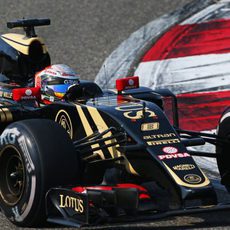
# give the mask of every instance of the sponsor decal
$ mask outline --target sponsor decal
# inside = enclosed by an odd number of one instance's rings
[[[148,135],[143,137],[143,139],[147,140],[154,139],[167,138],[176,137],[176,134],[174,133],[164,133],[166,134],[162,134]]]
[[[66,131],[69,135],[72,140],[73,136],[73,129],[71,120],[69,114],[64,110],[60,110],[57,114],[55,118],[55,122],[59,123]]]
[[[17,101],[24,100],[40,100],[41,96],[40,92],[40,88],[38,87],[35,87],[31,88],[16,88],[12,90],[12,96],[13,100]]]
[[[31,96],[32,94],[32,90],[30,89],[26,89],[25,94],[27,96]]]
[[[184,176],[184,180],[189,183],[192,184],[197,184],[201,182],[201,180],[202,180],[200,176],[195,174],[188,174]]]
[[[32,96],[21,96],[21,100],[32,100],[36,99],[36,96],[30,95]]]
[[[177,153],[173,154],[168,154],[162,155],[158,155],[158,158],[161,160],[169,159],[173,159],[182,158],[189,157],[191,156],[187,153]]]
[[[79,81],[79,80],[66,79],[65,81],[64,79],[64,84],[67,84],[74,85],[80,82]]]
[[[55,101],[55,97],[51,96],[49,97],[49,101],[54,102]],[[43,95],[41,95],[41,99],[43,100],[47,100],[47,97]]]
[[[126,118],[134,120],[142,119],[143,117],[143,110],[139,110],[141,111],[137,111],[133,113],[131,112],[133,111],[127,112],[126,112],[123,114]],[[148,114],[145,116],[149,118],[152,117],[156,117],[156,114],[154,112],[147,109],[145,109],[145,114]]]
[[[57,75],[57,73],[53,71],[49,70],[45,70],[45,72],[46,74]]]
[[[7,98],[12,99],[13,95],[12,93],[8,92],[3,92],[3,97]]]
[[[4,130],[0,138],[0,142],[2,144],[0,145],[15,144],[17,138],[20,134],[20,133],[17,128],[8,128]]]
[[[177,171],[182,171],[191,170],[195,168],[195,165],[191,164],[179,164],[181,165],[177,165],[173,166],[173,169]]]
[[[115,108],[116,110],[125,112],[128,111],[137,111],[143,109],[143,104],[138,103],[134,103],[132,102],[130,103],[126,104],[128,105],[123,105]]]
[[[151,123],[143,123],[141,126],[141,131],[149,131],[158,130],[160,125],[159,126],[159,122],[153,122]]]
[[[162,149],[164,153],[173,154],[177,153],[178,151],[178,149],[174,147],[170,146],[166,147],[165,147]]]
[[[134,80],[130,79],[128,81],[129,86],[133,86],[134,84]]]
[[[117,79],[116,82],[116,88],[118,92],[121,91],[129,89],[138,88],[139,86],[139,77],[135,76],[131,77],[129,77]]]
[[[0,138],[0,141],[1,145],[15,144],[17,140],[21,149],[23,153],[25,158],[26,166],[27,170],[29,173],[35,169],[34,165],[28,151],[25,138],[24,136],[20,136],[20,133],[17,128],[13,128],[9,129],[5,129]]]
[[[116,110],[125,112],[123,114],[126,118],[134,120],[141,119],[143,118],[143,104],[134,103],[130,103],[130,104],[124,106],[116,107]],[[145,112],[145,117],[151,118],[152,117],[157,117],[155,113],[156,112],[151,111],[148,107],[145,107],[144,114]]]
[[[20,218],[19,209],[18,211],[18,206],[16,206],[12,208],[12,212],[14,215],[14,219],[17,220]]]
[[[79,198],[73,197],[66,195],[61,194],[59,195],[60,199],[59,206],[61,208],[70,208],[79,213],[83,213],[84,211],[84,204],[83,200]]]
[[[152,141],[148,141],[147,144],[151,146],[163,145],[176,143],[180,143],[180,141],[177,137],[176,139],[168,139],[164,140]]]
[[[182,186],[185,186],[191,188],[199,188],[209,185],[210,183],[209,179],[203,174],[203,179],[202,183],[192,183],[181,179],[165,162],[162,162],[165,167],[176,182],[178,184]],[[188,174],[190,175],[194,175],[198,178],[197,179],[196,181],[200,181],[198,179],[199,177],[201,182],[201,177],[197,175],[193,174]],[[188,176],[187,174],[186,176]]]
[[[28,172],[29,173],[30,173],[35,170],[35,167],[31,158],[27,147],[25,137],[23,136],[21,136],[18,138],[18,142],[21,149],[25,158],[25,162],[26,168]]]

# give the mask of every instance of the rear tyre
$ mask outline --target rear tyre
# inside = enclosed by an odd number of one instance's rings
[[[227,189],[230,193],[230,144],[226,143],[226,144],[217,145],[216,147],[217,159],[218,168],[220,173],[221,178],[221,182]],[[217,130],[217,135],[223,138],[228,138],[226,139],[230,140],[230,108],[229,108],[222,114]]]
[[[47,191],[53,187],[73,185],[80,182],[79,173],[80,161],[74,149],[74,147],[68,135],[62,127],[56,123],[50,120],[40,119],[34,119],[30,120],[26,120],[13,123],[6,128],[2,134],[0,140],[0,206],[4,214],[10,221],[19,226],[37,226],[45,222],[46,218],[45,211],[45,196]]]

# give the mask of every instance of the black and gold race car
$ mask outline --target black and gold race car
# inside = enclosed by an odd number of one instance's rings
[[[230,208],[227,204],[219,207],[216,193],[209,179],[194,161],[192,155],[217,157],[222,182],[228,189],[230,184],[230,168],[228,151],[230,147],[229,137],[230,133],[230,109],[224,112],[219,125],[218,135],[193,132],[180,129],[177,108],[177,101],[175,96],[167,89],[155,91],[144,87],[139,87],[138,77],[130,77],[117,80],[115,90],[103,90],[93,82],[81,81],[79,85],[70,88],[62,99],[46,105],[41,103],[40,89],[33,85],[35,73],[50,65],[50,57],[42,39],[36,36],[34,27],[51,24],[48,19],[24,19],[7,23],[9,28],[22,27],[27,35],[12,34],[5,34],[0,36],[0,133],[0,207],[5,216],[17,226],[39,226],[46,221],[71,226],[80,226],[90,224],[98,224],[108,221],[127,221],[143,219],[153,219],[185,212],[209,211],[219,208]],[[216,153],[199,152],[186,148],[192,146],[203,145],[208,142],[217,146]],[[164,106],[165,97],[172,108],[172,119],[166,116]]]

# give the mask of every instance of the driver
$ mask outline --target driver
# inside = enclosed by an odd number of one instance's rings
[[[57,100],[58,100],[62,99],[65,94],[70,87],[74,85],[79,85],[80,79],[79,74],[78,74],[72,69],[68,66],[63,64],[56,64],[45,68],[45,69],[39,72],[35,75],[35,87],[40,87],[41,89],[41,99],[43,103],[48,104],[49,104]]]

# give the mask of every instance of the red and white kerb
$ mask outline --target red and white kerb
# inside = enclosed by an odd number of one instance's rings
[[[134,74],[140,77],[140,84],[144,86],[155,88],[168,88],[178,95],[179,100],[181,123],[182,128],[197,130],[207,130],[215,128],[221,113],[226,105],[230,105],[230,16],[229,1],[223,0],[208,7],[189,18],[182,23],[174,26],[162,36],[158,40],[143,56]]]

